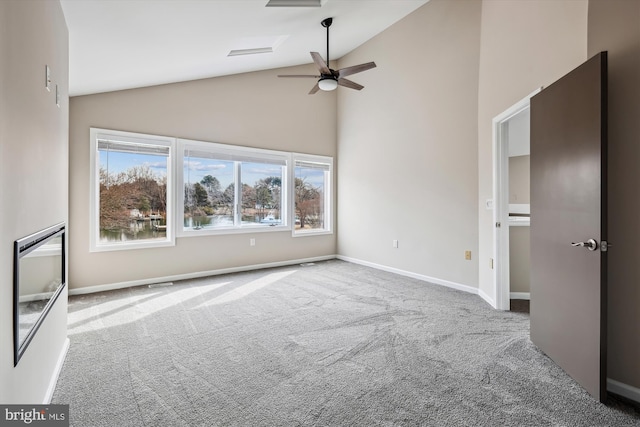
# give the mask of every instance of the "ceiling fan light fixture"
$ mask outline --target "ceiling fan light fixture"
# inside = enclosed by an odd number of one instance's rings
[[[336,79],[329,77],[325,78],[321,78],[318,82],[318,85],[321,90],[326,91],[332,91],[334,90],[338,87],[338,83]]]

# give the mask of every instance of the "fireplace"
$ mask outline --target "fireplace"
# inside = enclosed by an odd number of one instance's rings
[[[61,223],[14,241],[14,366],[16,366],[29,344],[37,333],[39,328],[66,285],[65,274],[65,224]]]

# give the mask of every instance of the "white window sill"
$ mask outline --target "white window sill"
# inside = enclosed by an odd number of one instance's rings
[[[162,240],[163,241],[151,242],[134,242],[130,243],[110,244],[102,244],[91,248],[89,252],[104,252],[113,251],[128,250],[145,249],[165,247],[170,247],[175,246],[175,242]]]
[[[291,228],[288,226],[252,226],[248,225],[240,228],[227,228],[211,229],[189,230],[183,230],[179,231],[177,236],[178,238],[187,237],[211,236],[220,235],[228,235],[239,234],[258,233],[281,232],[290,232]]]
[[[294,237],[305,237],[312,236],[325,235],[329,235],[333,234],[333,230],[320,230],[316,231],[294,231],[292,235]]]

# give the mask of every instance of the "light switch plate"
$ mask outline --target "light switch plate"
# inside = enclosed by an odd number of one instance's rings
[[[51,76],[50,67],[47,65],[45,65],[45,86],[48,91],[51,91]]]

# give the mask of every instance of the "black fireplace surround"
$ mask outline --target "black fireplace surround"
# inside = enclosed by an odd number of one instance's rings
[[[60,223],[14,241],[14,297],[13,301],[14,327],[14,366],[16,366],[47,315],[66,285],[65,274],[65,260],[66,256],[65,237],[65,223]]]

